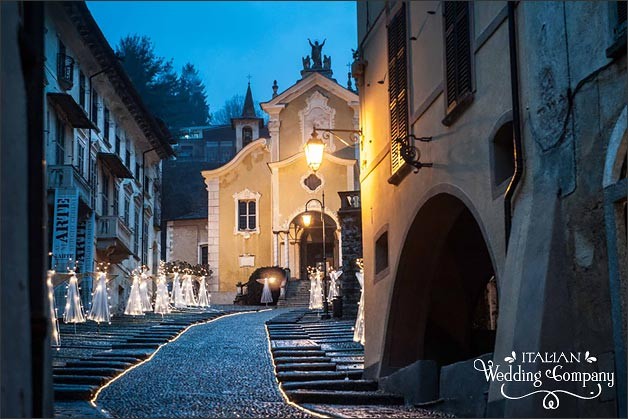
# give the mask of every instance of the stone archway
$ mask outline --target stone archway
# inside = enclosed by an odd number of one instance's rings
[[[382,369],[383,376],[418,360],[432,360],[441,366],[468,359],[494,350],[497,310],[497,292],[494,267],[480,227],[469,208],[459,199],[449,194],[441,193],[428,200],[418,212],[410,228],[400,257],[390,310]]]
[[[294,253],[295,257],[291,266],[291,270],[295,275],[301,279],[307,279],[307,266],[316,266],[316,263],[322,261],[322,243],[323,233],[322,224],[320,216],[320,211],[309,211],[313,214],[311,224],[308,228],[302,224],[301,217],[302,213],[294,217],[290,224],[290,231],[294,231]],[[339,245],[337,232],[338,226],[333,218],[325,213],[325,247],[326,259],[332,267],[338,266],[339,262]]]

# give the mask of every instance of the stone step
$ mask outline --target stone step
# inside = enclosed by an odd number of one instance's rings
[[[364,355],[364,351],[362,350],[349,350],[347,351],[328,351],[326,352],[326,356],[335,357],[342,357],[359,356],[363,357]]]
[[[111,345],[112,349],[122,349],[120,350],[129,349],[156,349],[161,345],[158,343],[126,343],[122,344],[115,344]]]
[[[282,346],[273,348],[273,353],[277,350],[311,350],[320,351],[321,347],[318,345],[302,345],[304,346],[296,345],[285,345],[287,346]]]
[[[299,403],[332,404],[355,405],[403,405],[404,401],[403,397],[386,393],[371,391],[345,391],[296,389],[298,390],[290,390],[285,392],[289,399],[294,402]]]
[[[81,385],[77,384],[54,384],[53,388],[54,390],[54,401],[66,401],[87,400],[91,399],[97,390],[98,386],[85,384]]]
[[[276,372],[295,371],[336,371],[336,364],[329,362],[307,362],[305,363],[288,363],[276,365]]]
[[[53,382],[56,384],[65,384],[94,385],[101,386],[111,378],[109,377],[97,375],[53,375]]]
[[[156,338],[147,338],[141,337],[139,338],[133,338],[127,339],[127,343],[132,344],[151,344],[153,343],[158,344],[162,344],[168,341],[168,339]]]
[[[66,365],[67,368],[105,368],[126,369],[133,364],[128,362],[114,361],[107,361],[89,360],[87,361],[75,361],[67,362]]]
[[[330,380],[308,381],[304,381],[286,382],[281,384],[283,391],[301,389],[333,390],[352,391],[374,391],[378,389],[378,385],[376,381],[370,380],[347,380],[344,379],[340,380]]]
[[[347,378],[351,379],[362,379],[362,371],[349,371],[345,372],[331,371],[288,371],[286,372],[278,372],[277,377],[280,382],[308,381],[331,380],[339,380]]]
[[[135,357],[127,356],[108,357],[98,356],[92,356],[94,357],[80,359],[80,361],[112,361],[123,362],[133,364],[137,363],[140,359]]]
[[[131,357],[140,360],[147,358],[154,351],[143,349],[133,349],[129,350],[119,350],[104,352],[100,352],[95,354],[94,356],[101,357],[112,358],[121,357],[119,356],[126,357]]]
[[[279,334],[270,332],[270,338],[274,340],[278,340],[299,339],[308,339],[309,337],[308,335],[304,334],[282,334],[284,333]]]
[[[313,357],[315,356],[309,357],[294,357],[291,356],[287,357],[274,357],[274,361],[276,365],[283,364],[298,363],[319,362],[323,362],[327,363],[331,362],[331,358],[323,356]]]
[[[283,357],[318,357],[326,355],[324,351],[316,350],[282,350],[278,349],[272,352],[275,358]]]
[[[87,367],[79,368],[71,368],[64,367],[60,368],[53,368],[53,375],[99,375],[108,377],[112,377],[121,373],[125,369],[113,368],[91,368]]]

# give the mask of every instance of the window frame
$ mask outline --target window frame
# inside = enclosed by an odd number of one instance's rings
[[[408,69],[408,15],[405,3],[402,3],[389,20],[387,30],[387,48],[388,102],[390,142],[390,159],[391,177],[402,176],[407,170],[408,166],[401,156],[401,145],[394,140],[408,135],[410,130],[409,117],[409,93],[408,84],[409,80]],[[392,41],[391,37],[403,40],[403,49],[399,48],[393,55],[390,50]],[[403,25],[403,34],[393,33],[395,24]],[[397,86],[395,82],[401,76],[404,80]],[[397,91],[396,98],[391,96]]]
[[[102,173],[102,181],[101,204],[101,208],[103,216],[107,216],[110,215],[109,210],[109,193],[110,177],[104,170]]]
[[[55,141],[54,154],[54,161],[56,165],[63,165],[65,161],[65,152],[66,134],[67,132],[66,125],[62,119],[56,116],[55,134],[54,143]]]
[[[253,142],[253,128],[247,125],[242,127],[242,145],[243,149],[245,147],[252,142]],[[250,138],[247,139],[245,136],[245,133],[250,134]]]
[[[110,111],[107,106],[104,106],[103,123],[103,137],[104,141],[108,147],[109,148],[111,148],[110,139],[110,130],[111,118]]]
[[[207,265],[209,264],[209,260],[208,243],[199,243],[198,248],[198,263],[202,265]],[[205,250],[205,263],[203,263],[203,250]]]
[[[77,137],[76,145],[76,166],[77,170],[82,177],[86,179],[85,172],[85,156],[87,145],[83,143],[83,141]]]
[[[251,191],[247,188],[240,192],[233,194],[234,202],[234,234],[238,234],[247,236],[251,234],[260,234],[259,220],[260,218],[259,202],[261,195],[257,192]],[[240,229],[240,202],[246,202],[246,211],[247,209],[246,218],[246,229]],[[250,204],[255,203],[255,214],[250,214]],[[251,216],[254,216],[254,228],[251,228]]]
[[[86,94],[86,79],[85,75],[82,70],[79,69],[79,106],[80,104],[82,110],[85,111],[86,102],[85,98]]]
[[[450,126],[460,117],[473,101],[476,89],[475,76],[475,38],[473,34],[474,22],[474,2],[445,1],[442,8],[443,58],[443,75],[444,111],[445,115],[442,121],[442,125]],[[458,92],[456,91],[456,97],[451,104],[449,100],[450,94],[450,89],[447,84],[447,64],[448,60],[447,53],[447,37],[448,29],[446,21],[446,3],[463,4],[467,6],[468,31],[467,32],[469,48],[469,90],[458,97]],[[454,17],[454,31],[458,23]],[[460,82],[456,76],[456,87]],[[459,60],[458,54],[454,60]]]
[[[92,88],[91,91],[91,113],[90,118],[96,127],[98,127],[98,118],[99,110],[98,101],[99,97],[98,94],[94,88]]]

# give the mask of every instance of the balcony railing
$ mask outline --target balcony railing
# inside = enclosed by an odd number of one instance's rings
[[[57,79],[60,86],[63,90],[68,90],[72,88],[73,84],[73,75],[74,59],[68,55],[61,53],[57,53]]]
[[[48,189],[77,189],[79,192],[79,196],[86,205],[90,206],[92,201],[91,198],[91,189],[86,179],[83,178],[75,167],[71,165],[53,165],[48,167]]]
[[[361,210],[360,191],[357,191],[352,191],[338,192],[341,200],[341,206],[340,210]]]
[[[132,254],[131,248],[133,236],[131,231],[118,216],[105,216],[98,218],[96,236],[97,240],[97,248],[105,252],[106,258],[113,262],[125,259]]]

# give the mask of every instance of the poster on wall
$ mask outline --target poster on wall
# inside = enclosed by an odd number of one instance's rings
[[[71,190],[57,189],[55,193],[52,244],[52,268],[58,271],[65,271],[68,266],[73,265],[76,259],[77,218],[79,193],[78,190]]]
[[[93,271],[93,250],[95,215],[93,213],[78,221],[76,240],[76,260],[78,261],[80,272],[89,272]]]

